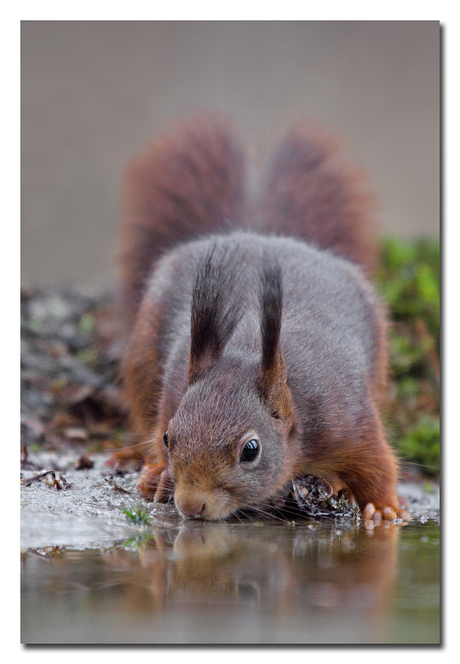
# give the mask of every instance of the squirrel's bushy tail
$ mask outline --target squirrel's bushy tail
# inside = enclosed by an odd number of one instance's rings
[[[259,231],[301,238],[321,248],[331,250],[334,254],[343,256],[362,266],[367,274],[371,274],[376,266],[378,255],[372,213],[373,199],[362,190],[362,175],[357,172],[351,172],[337,160],[338,142],[311,125],[299,124],[290,131],[276,149],[266,175],[263,192],[255,212],[255,224]]]
[[[245,204],[245,162],[243,152],[228,123],[213,116],[205,116],[177,126],[173,132],[151,144],[148,150],[134,158],[125,171],[122,195],[123,216],[120,234],[120,256],[121,272],[120,307],[126,330],[130,329],[143,294],[145,283],[155,261],[166,251],[179,243],[208,233],[229,230],[242,222]]]
[[[228,122],[209,114],[177,126],[175,130],[151,144],[147,150],[133,159],[126,169],[122,194],[123,216],[120,235],[120,260],[121,268],[120,309],[127,332],[131,328],[149,275],[156,260],[178,243],[213,232],[222,232],[249,225],[260,232],[296,237],[343,256],[362,266],[369,275],[377,264],[377,246],[375,242],[371,197],[362,190],[361,175],[350,171],[337,161],[338,143],[317,128],[307,124],[299,124],[290,131],[274,152],[258,202],[249,215],[246,203],[246,172],[245,155]]]

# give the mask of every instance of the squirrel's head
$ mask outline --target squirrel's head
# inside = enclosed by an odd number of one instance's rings
[[[281,495],[292,476],[297,437],[297,419],[291,392],[288,386],[285,362],[279,346],[282,308],[281,272],[275,261],[267,261],[262,268],[262,287],[260,293],[260,350],[245,350],[235,344],[224,354],[224,350],[242,316],[238,307],[230,308],[223,295],[228,292],[222,272],[216,276],[211,253],[199,272],[192,303],[191,345],[188,373],[188,388],[163,438],[169,453],[169,473],[175,485],[174,500],[179,512],[185,517],[199,517],[210,520],[223,519],[243,508],[262,508]]]

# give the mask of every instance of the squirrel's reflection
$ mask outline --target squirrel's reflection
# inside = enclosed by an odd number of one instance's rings
[[[149,590],[151,601],[150,608],[160,612],[184,603],[196,607],[215,604],[252,605],[260,611],[269,610],[272,614],[289,615],[332,609],[342,612],[364,613],[366,620],[380,617],[394,586],[399,528],[388,524],[369,530],[362,526],[344,527],[306,524],[270,526],[249,523],[233,524],[219,524],[195,521],[183,523],[180,527],[157,527],[148,532],[137,549],[141,565],[132,572],[134,585],[141,593],[145,602],[145,589]],[[110,556],[114,564],[121,553]]]

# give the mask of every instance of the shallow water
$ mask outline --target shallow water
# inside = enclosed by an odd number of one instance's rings
[[[108,549],[100,549],[29,552],[22,554],[22,641],[26,643],[439,643],[439,528],[429,521],[423,525],[383,528],[368,532],[362,527],[346,530],[322,526],[185,524],[179,527],[156,527],[149,531],[133,533],[132,539]]]
[[[363,522],[323,523],[279,521],[211,523],[180,520],[168,506],[154,508],[156,517],[149,526],[136,526],[126,519],[119,508],[106,511],[98,542],[90,542],[92,535],[88,530],[90,511],[76,492],[55,492],[38,481],[22,491],[24,510],[22,560],[22,643],[440,643],[439,553],[440,537],[439,519],[429,512],[405,526],[389,525],[368,529]],[[93,488],[88,501],[101,505],[101,496],[116,496],[116,501],[126,502],[127,493],[109,491],[105,480],[99,485],[88,471],[85,476]],[[35,530],[31,527],[31,505],[41,493],[48,498],[48,523],[44,517],[43,499]],[[59,516],[53,502],[57,499],[73,528],[66,531],[66,521],[58,517],[59,528],[50,531],[49,520]],[[411,507],[413,514],[424,501],[420,499]],[[121,515],[121,520],[108,520],[108,514]],[[126,477],[122,480],[128,487],[134,478]],[[119,538],[110,543],[109,530]],[[72,514],[71,503],[78,503],[78,510]],[[86,529],[87,542],[80,535]]]

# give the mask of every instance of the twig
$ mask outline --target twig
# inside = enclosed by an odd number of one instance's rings
[[[49,474],[52,474],[54,478],[55,476],[55,471],[53,470],[48,470],[43,472],[36,475],[22,483],[24,487],[28,486],[35,481],[36,481],[44,477]]]

